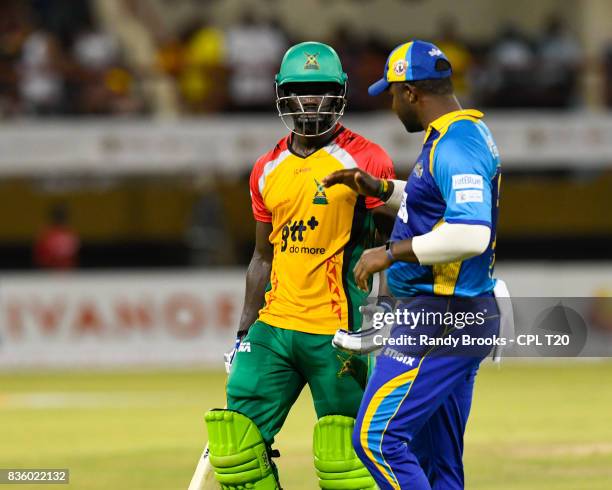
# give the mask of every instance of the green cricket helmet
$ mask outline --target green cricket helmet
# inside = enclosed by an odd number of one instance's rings
[[[294,133],[303,136],[320,136],[332,130],[343,114],[347,104],[347,75],[343,70],[339,57],[333,48],[325,44],[317,42],[303,42],[292,47],[285,53],[278,73],[275,78],[276,86],[276,103],[279,115],[287,128]]]

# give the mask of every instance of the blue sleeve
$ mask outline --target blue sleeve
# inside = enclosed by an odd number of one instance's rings
[[[435,149],[434,158],[433,177],[446,204],[444,220],[449,223],[479,224],[491,227],[492,213],[492,179],[495,172],[496,164],[484,142],[476,130],[462,131],[458,128],[452,128],[439,142]]]

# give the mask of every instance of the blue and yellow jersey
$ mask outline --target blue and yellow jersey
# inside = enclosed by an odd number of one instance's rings
[[[388,285],[395,296],[404,297],[425,294],[471,297],[491,292],[495,283],[492,276],[495,259],[495,243],[501,172],[498,151],[490,131],[481,119],[484,114],[475,110],[459,110],[447,114],[433,121],[427,130],[422,151],[406,184],[402,203],[396,219],[391,240],[397,241],[428,233],[444,222],[485,225],[491,228],[491,240],[488,248],[483,254],[463,261],[427,266],[414,263],[395,262],[388,271]]]

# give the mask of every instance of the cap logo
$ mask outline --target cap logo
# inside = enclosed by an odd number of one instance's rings
[[[306,59],[306,61],[304,67],[305,70],[319,70],[320,66],[317,60],[319,53],[315,54],[311,54],[305,53]]]
[[[440,56],[442,55],[442,53],[440,49],[436,48],[432,48],[428,53],[431,57]]]
[[[395,75],[400,76],[404,75],[406,71],[407,65],[407,64],[406,60],[402,59],[395,61],[393,68]]]

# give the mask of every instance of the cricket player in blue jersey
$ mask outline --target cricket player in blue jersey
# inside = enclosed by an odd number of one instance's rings
[[[425,332],[427,339],[450,337],[458,339],[466,332],[464,318],[481,318],[470,330],[470,336],[485,346],[480,348],[432,347],[426,342],[411,347],[383,345],[362,401],[353,438],[355,449],[381,489],[464,489],[463,438],[471,404],[475,376],[482,360],[488,355],[499,328],[499,313],[493,292],[497,281],[492,276],[495,257],[495,240],[500,177],[499,155],[491,133],[482,120],[483,114],[476,110],[463,110],[453,93],[450,64],[444,54],[431,43],[415,40],[398,46],[389,54],[383,78],[369,87],[370,96],[389,92],[393,100],[392,108],[409,133],[425,131],[423,146],[407,182],[377,179],[359,169],[336,171],[323,181],[326,186],[344,184],[364,195],[379,197],[398,211],[391,239],[386,246],[365,250],[355,267],[354,274],[359,286],[364,289],[373,273],[386,270],[389,289],[403,308],[439,315],[432,324],[401,325],[397,319],[390,334],[392,340]],[[345,339],[356,334],[339,331],[333,343],[346,348]],[[440,319],[449,314],[462,322],[449,323]]]

